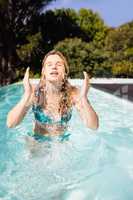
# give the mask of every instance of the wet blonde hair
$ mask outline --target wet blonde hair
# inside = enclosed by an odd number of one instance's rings
[[[45,56],[42,62],[42,66],[41,77],[38,85],[35,91],[35,103],[40,106],[45,108],[47,104],[46,94],[47,92],[45,88],[46,84],[45,76],[44,71],[45,66],[45,62],[48,57],[48,56],[53,55],[57,55],[63,60],[65,68],[65,73],[63,81],[62,79],[62,84],[60,92],[61,92],[61,97],[59,103],[59,108],[58,112],[61,113],[61,117],[64,114],[70,109],[72,105],[71,96],[71,91],[72,87],[68,81],[69,67],[66,59],[60,51],[53,50],[49,52],[45,55]]]

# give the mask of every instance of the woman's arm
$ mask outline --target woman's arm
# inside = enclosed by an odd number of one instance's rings
[[[14,127],[20,123],[24,117],[30,107],[30,106],[32,102],[33,96],[34,98],[34,93],[35,85],[31,84],[29,80],[29,69],[28,67],[24,76],[23,82],[24,90],[24,94],[23,96],[17,105],[8,113],[7,118],[7,126],[10,128]]]
[[[81,118],[85,124],[88,128],[95,129],[95,130],[98,129],[99,125],[99,121],[98,116],[93,108],[90,103],[87,97],[88,91],[88,90],[90,86],[89,79],[90,81],[88,74],[86,72],[82,72],[84,73],[84,77],[85,77],[83,81],[83,85],[82,86],[80,90],[80,88],[76,88],[73,96],[73,101],[75,106],[79,112]]]
[[[75,98],[77,99],[75,103],[75,107],[76,107],[79,113],[81,118],[87,127],[95,130],[98,129],[99,125],[99,121],[97,113],[95,111],[91,105],[88,99],[85,97],[80,98],[79,95]]]
[[[7,118],[7,124],[8,128],[12,128],[18,125],[22,120],[26,114],[30,107],[30,100],[29,102],[30,97],[28,97],[28,96],[24,94],[20,101],[18,102],[16,106],[12,108],[12,110],[8,113]]]

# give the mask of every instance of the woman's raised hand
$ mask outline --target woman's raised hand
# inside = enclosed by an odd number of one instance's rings
[[[24,92],[24,93],[27,97],[31,97],[32,91],[32,86],[29,80],[29,72],[30,68],[28,67],[26,70],[23,80]]]
[[[88,74],[86,73],[88,72],[83,71],[84,77],[83,83],[81,88],[80,95],[81,98],[87,98],[88,91],[90,86],[90,78]]]

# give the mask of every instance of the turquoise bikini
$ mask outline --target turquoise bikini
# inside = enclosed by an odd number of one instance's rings
[[[58,121],[53,120],[51,117],[45,114],[41,106],[33,105],[32,108],[32,110],[34,114],[36,120],[43,124],[54,124],[63,125],[67,124],[67,122],[71,119],[72,113],[72,109],[67,113],[61,117],[62,118]]]
[[[71,118],[72,114],[72,109],[70,109],[70,111],[62,116],[60,120],[56,121],[54,120],[49,116],[45,114],[41,106],[37,105],[34,105],[33,103],[32,110],[34,114],[35,120],[39,121],[42,124],[47,124],[51,125],[54,124],[64,126],[66,126],[68,122]],[[65,131],[64,132],[64,133],[60,135],[56,136],[52,136],[42,135],[35,132],[29,133],[27,134],[29,135],[33,137],[35,137],[33,138],[39,142],[51,141],[55,139],[61,142],[65,141],[69,139],[70,133],[69,133]]]
[[[48,135],[44,135],[34,132],[28,132],[28,135],[32,137],[37,141],[41,143],[42,142],[50,142],[55,141],[62,142],[70,140],[69,139],[69,137],[71,134],[65,131],[64,132],[64,133],[60,135],[54,135],[56,136],[51,135],[53,136]]]

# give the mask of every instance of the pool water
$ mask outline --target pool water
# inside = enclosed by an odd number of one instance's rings
[[[26,133],[32,129],[33,117],[31,110],[30,109],[21,124],[12,129],[6,128],[6,117],[8,112],[19,100],[23,93],[23,88],[21,84],[12,84],[12,85],[4,87],[0,89],[0,200],[73,200],[133,200],[133,127],[132,123],[133,115],[133,107],[131,103],[91,87],[88,94],[88,97],[92,105],[99,116],[100,125],[98,130],[93,130],[86,128],[74,107],[73,110],[73,114],[69,124],[68,132],[71,133],[70,140],[62,142],[56,141],[40,143],[36,148],[32,155],[26,143]]]

